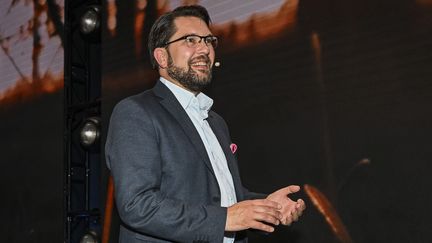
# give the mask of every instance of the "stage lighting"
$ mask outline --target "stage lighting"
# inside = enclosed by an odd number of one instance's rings
[[[98,6],[90,6],[85,10],[80,19],[80,30],[83,34],[88,35],[95,32],[99,30],[100,24],[100,11]]]
[[[96,232],[92,231],[87,232],[82,238],[81,237],[80,243],[97,243],[99,242],[98,239]]]
[[[95,117],[90,117],[84,122],[80,131],[80,140],[81,144],[85,147],[89,147],[93,145],[99,140],[100,132],[99,119]]]

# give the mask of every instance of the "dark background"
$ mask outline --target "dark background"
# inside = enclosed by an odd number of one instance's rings
[[[16,101],[12,104],[4,102],[0,104],[0,132],[1,136],[0,143],[1,148],[0,193],[1,197],[0,208],[0,230],[2,237],[2,242],[63,242],[63,236],[63,126],[63,96],[61,91],[34,98],[30,101]]]

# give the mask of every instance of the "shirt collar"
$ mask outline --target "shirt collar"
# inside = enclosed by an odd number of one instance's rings
[[[201,91],[196,97],[193,92],[187,90],[173,83],[162,77],[160,77],[160,81],[169,88],[174,95],[180,103],[182,107],[186,110],[186,109],[191,106],[195,106],[193,101],[195,98],[198,102],[198,106],[199,110],[204,111],[207,113],[211,108],[213,104],[213,100],[209,97],[203,93]]]

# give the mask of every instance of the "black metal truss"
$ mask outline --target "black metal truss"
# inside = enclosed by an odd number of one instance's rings
[[[100,99],[101,95],[101,50],[100,39],[82,35],[79,29],[80,15],[91,5],[100,6],[101,1],[89,1],[85,0],[77,1],[65,0],[65,7],[65,72],[64,95],[64,167],[65,172],[64,183],[64,243],[78,243],[82,236],[91,229],[100,235],[101,225],[100,180],[101,156],[100,143],[90,149],[81,145],[79,134],[85,120],[91,117],[99,118],[101,113]]]

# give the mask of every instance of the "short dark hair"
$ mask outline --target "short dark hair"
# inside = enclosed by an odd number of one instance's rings
[[[151,29],[148,40],[148,48],[153,68],[155,68],[159,65],[153,55],[154,50],[157,48],[164,47],[165,45],[174,34],[177,30],[175,25],[174,20],[179,17],[196,17],[202,19],[208,26],[211,22],[210,16],[205,8],[199,5],[191,5],[187,6],[181,6],[174,9],[173,11],[165,13],[156,20]]]

